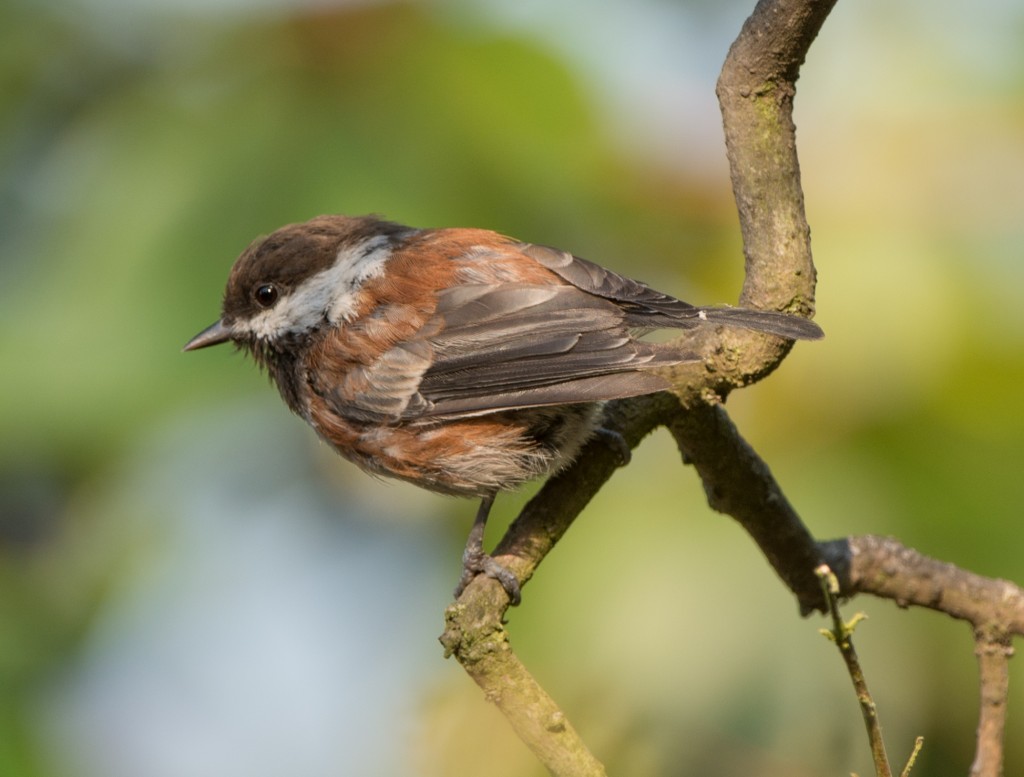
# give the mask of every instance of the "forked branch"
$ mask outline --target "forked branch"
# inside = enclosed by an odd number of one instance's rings
[[[779,134],[791,102],[790,96],[774,104],[770,126],[752,129],[778,149],[768,150],[760,143],[751,153],[771,156],[772,165],[738,166],[734,158],[751,139],[726,130],[735,187],[740,205],[746,250],[746,280],[740,304],[809,314],[813,311],[814,273],[792,137],[792,123]],[[454,655],[487,695],[504,712],[520,737],[554,775],[596,775],[604,771],[570,724],[513,653],[502,620],[508,602],[498,582],[478,576],[446,613],[446,629],[441,639],[448,654]],[[657,425],[678,424],[677,440],[692,432],[712,446],[721,441],[720,429],[732,427],[722,412],[707,405],[773,371],[790,348],[784,341],[737,330],[713,333],[690,345],[706,356],[702,364],[682,366],[673,377],[677,398],[667,394],[614,403],[608,421],[633,446]],[[617,466],[617,453],[595,440],[572,468],[551,479],[512,525],[493,555],[524,583]],[[730,54],[730,61],[740,62],[760,49],[759,37],[781,22],[786,34],[769,34],[767,54],[780,66],[777,97],[786,93],[784,78],[795,79],[798,67],[828,12],[825,3],[761,2]],[[817,561],[813,539],[790,509],[787,520],[796,523],[798,561],[782,562],[791,551],[780,541],[777,571],[798,570],[788,582],[802,591],[808,607],[820,597],[812,571]],[[703,420],[726,419],[711,431],[686,422],[689,410]],[[760,83],[750,90],[741,85],[724,100],[745,99],[762,94]],[[763,208],[785,208],[785,222],[761,219]],[[777,164],[788,144],[793,162],[787,166]],[[755,195],[767,184],[778,203]],[[746,183],[752,170],[767,173]],[[811,14],[801,11],[802,6],[819,9]],[[762,238],[770,250],[758,249]]]
[[[676,396],[665,394],[612,403],[608,421],[633,447],[657,425],[670,428],[686,463],[693,464],[701,478],[711,506],[734,517],[747,530],[805,612],[826,608],[814,569],[824,561],[835,571],[845,597],[861,592],[936,609],[973,624],[982,674],[982,711],[973,777],[997,777],[1001,772],[1007,671],[1012,636],[1024,634],[1024,593],[1011,583],[983,578],[923,557],[893,541],[866,537],[819,543],[814,540],[765,464],[741,436],[719,403],[731,390],[762,378],[778,366],[790,348],[784,341],[739,330],[703,333],[692,345],[704,356],[703,363],[678,367],[673,377]],[[792,106],[800,65],[836,0],[760,0],[730,51],[718,82],[731,175],[743,235],[746,273],[741,299],[743,305],[807,314],[813,313],[815,278],[796,151]],[[514,655],[502,619],[509,600],[498,582],[478,576],[448,610],[442,643],[504,713],[520,736],[554,776],[603,775],[605,771],[564,715]],[[549,481],[515,521],[493,555],[524,583],[616,468],[618,454],[596,439],[573,466]]]

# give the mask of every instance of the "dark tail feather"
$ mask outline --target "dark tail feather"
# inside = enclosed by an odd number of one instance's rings
[[[770,311],[742,308],[718,307],[720,308],[699,308],[698,317],[706,321],[763,332],[790,339],[802,339],[811,340],[823,338],[824,332],[820,327],[810,320],[794,315]]]

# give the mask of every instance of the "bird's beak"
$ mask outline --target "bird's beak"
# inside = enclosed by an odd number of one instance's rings
[[[183,351],[191,351],[227,342],[231,339],[231,329],[224,324],[223,320],[219,320],[202,331],[195,336],[183,347]]]

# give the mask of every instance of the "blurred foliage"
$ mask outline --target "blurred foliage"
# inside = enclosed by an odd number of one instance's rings
[[[716,140],[668,158],[577,55],[595,40],[612,42],[592,56],[626,72],[648,53],[609,21],[626,15],[569,3],[548,21],[541,6],[523,3],[519,25],[485,2],[178,8],[173,5],[26,1],[0,5],[0,581],[0,775],[325,774],[540,774],[537,765],[433,643],[471,506],[368,480],[336,461],[280,406],[254,367],[224,353],[179,354],[184,340],[214,319],[230,260],[255,236],[322,212],[377,212],[413,225],[477,225],[569,249],[697,301],[735,300],[743,262],[726,177],[688,176],[687,166],[724,155]],[[729,400],[734,416],[819,537],[877,531],[984,574],[1024,581],[1017,471],[1024,465],[1024,315],[1020,306],[1024,154],[1024,63],[1014,37],[1024,15],[993,0],[980,11],[921,1],[896,10],[880,2],[839,5],[808,61],[797,102],[803,172],[820,273],[819,317],[828,339],[798,348],[770,380]],[[869,769],[858,714],[838,661],[737,530],[707,509],[698,484],[661,434],[606,488],[528,588],[524,608],[511,614],[513,639],[614,774],[799,775]],[[927,741],[917,770],[930,775],[965,774],[971,757],[976,693],[969,635],[963,626],[875,601],[855,601],[872,616],[857,634],[895,760],[920,732]],[[649,2],[628,6],[629,18],[653,31],[670,13],[692,39],[717,36],[723,54],[740,4]],[[712,94],[716,61],[688,74],[668,55],[666,69],[641,75],[634,88],[642,95]],[[1011,704],[1010,773],[1024,761],[1019,682]],[[498,502],[506,520],[526,494]]]

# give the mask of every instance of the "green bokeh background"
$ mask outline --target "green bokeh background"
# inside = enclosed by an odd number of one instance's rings
[[[337,460],[281,404],[252,365],[224,350],[181,355],[181,344],[215,318],[230,261],[255,236],[323,212],[377,212],[410,224],[480,226],[569,249],[697,302],[735,302],[743,265],[713,93],[718,67],[750,4],[743,2],[528,2],[165,4],[126,0],[8,0],[0,9],[0,775],[34,777],[160,775],[538,775],[544,773],[436,643],[473,505],[370,479]],[[983,574],[1023,581],[1024,353],[1024,11],[1010,2],[840,2],[808,58],[796,100],[801,162],[819,275],[818,317],[827,340],[798,346],[776,375],[728,401],[740,429],[768,461],[816,536],[879,532]],[[840,662],[735,525],[707,509],[699,484],[662,433],[644,443],[547,561],[509,621],[516,647],[616,775],[811,775],[871,772],[858,711]],[[941,616],[863,598],[859,646],[896,761],[924,734],[919,774],[964,775],[971,761],[977,700],[970,630]],[[1024,770],[1024,695],[1014,666],[1007,774]],[[528,494],[500,501],[494,534]]]

